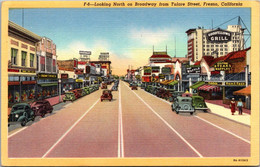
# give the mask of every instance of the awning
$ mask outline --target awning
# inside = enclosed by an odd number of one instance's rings
[[[168,80],[163,80],[165,81],[162,81],[159,83],[165,85],[166,82],[168,82]]]
[[[169,86],[173,86],[178,83],[178,80],[175,80],[173,81],[168,84]]]
[[[238,95],[247,96],[251,96],[251,85],[249,85],[249,86],[240,90],[233,92],[234,95]]]
[[[50,86],[57,86],[59,84],[57,83],[45,83],[41,84],[38,84],[43,87]]]
[[[200,87],[199,86],[198,90],[210,91],[219,92],[220,91],[220,87],[219,86],[209,85],[204,85]]]
[[[202,86],[206,84],[205,83],[204,81],[199,81],[194,84],[190,86],[190,88],[195,89],[197,89]]]

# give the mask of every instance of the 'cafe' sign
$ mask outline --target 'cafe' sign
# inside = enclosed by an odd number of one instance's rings
[[[206,34],[207,41],[213,43],[226,43],[230,41],[231,41],[232,37],[231,39],[232,34],[231,32],[219,29],[211,31]]]

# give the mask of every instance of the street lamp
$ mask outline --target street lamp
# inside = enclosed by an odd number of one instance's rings
[[[61,102],[61,79],[58,80],[59,90],[59,102]]]

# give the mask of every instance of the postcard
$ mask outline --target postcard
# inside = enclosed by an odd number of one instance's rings
[[[254,1],[109,1],[3,1],[1,8],[1,160],[3,166],[255,166],[259,165],[259,73],[260,69],[259,50],[259,2]]]

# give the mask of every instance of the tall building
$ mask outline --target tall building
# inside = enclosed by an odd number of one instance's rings
[[[1,55],[4,56],[8,56],[8,101],[10,105],[15,103],[22,102],[26,102],[34,99],[35,94],[36,82],[36,48],[37,42],[41,40],[41,37],[26,29],[10,21],[9,20],[8,27],[8,55]]]
[[[189,60],[193,61],[194,62],[201,60],[202,56],[209,56],[220,57],[234,51],[243,50],[244,48],[244,30],[241,25],[228,25],[227,29],[226,30],[220,29],[216,29],[214,30],[210,29],[206,29],[199,27],[196,29],[190,29],[186,31],[188,38],[188,49],[188,53],[187,53]]]

